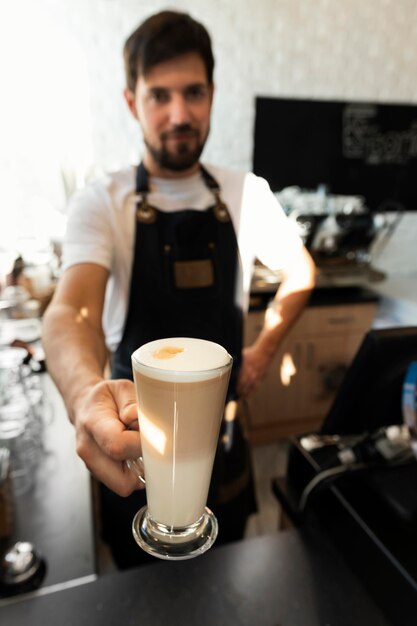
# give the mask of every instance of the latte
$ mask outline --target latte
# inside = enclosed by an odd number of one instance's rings
[[[185,527],[197,521],[204,513],[230,373],[231,356],[220,345],[203,340],[187,338],[172,338],[149,343],[141,347],[132,355],[132,359],[139,411],[139,418],[149,514],[154,521],[173,528]]]

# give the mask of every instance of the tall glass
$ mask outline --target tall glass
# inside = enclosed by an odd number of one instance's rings
[[[132,354],[132,363],[137,396],[139,424],[143,457],[127,463],[140,479],[146,477],[147,506],[138,511],[133,521],[133,534],[140,547],[150,554],[163,559],[185,559],[195,557],[209,549],[217,537],[218,527],[216,517],[206,506],[213,465],[233,359],[222,346],[208,341],[190,338],[170,338],[147,343]]]

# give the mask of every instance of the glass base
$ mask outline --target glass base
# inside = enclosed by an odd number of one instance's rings
[[[180,560],[191,559],[204,553],[211,547],[217,538],[218,530],[217,520],[213,513],[206,507],[203,515],[197,522],[189,526],[181,528],[172,528],[156,522],[149,517],[147,505],[138,511],[133,520],[132,527],[133,536],[140,547],[146,552],[158,558],[166,560]]]

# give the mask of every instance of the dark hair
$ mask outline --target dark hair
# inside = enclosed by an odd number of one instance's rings
[[[208,82],[212,83],[214,63],[210,37],[205,27],[186,14],[173,11],[162,11],[145,20],[126,40],[123,51],[127,86],[131,91],[135,90],[136,84],[140,75],[144,75],[154,66],[160,63],[190,52],[195,52],[200,55],[205,65]]]

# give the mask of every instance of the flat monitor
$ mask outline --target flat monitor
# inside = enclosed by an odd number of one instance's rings
[[[273,191],[281,191],[284,187],[297,186],[304,190],[314,191],[321,185],[327,188],[329,193],[337,195],[362,196],[368,209],[373,212],[386,210],[417,211],[417,104],[406,104],[258,97],[256,103],[254,138],[253,169],[255,173],[267,179]]]
[[[343,380],[336,397],[325,419],[321,430],[321,434],[338,434],[345,435],[376,431],[380,427],[403,423],[402,406],[402,388],[406,372],[411,362],[417,361],[417,327],[396,327],[392,328],[370,330],[366,335]]]

